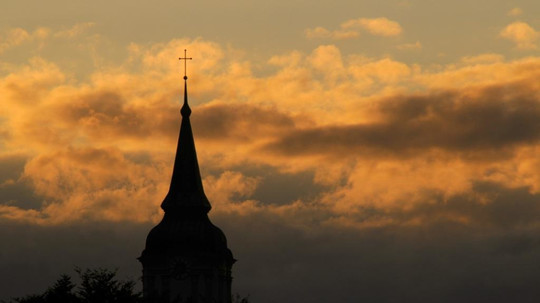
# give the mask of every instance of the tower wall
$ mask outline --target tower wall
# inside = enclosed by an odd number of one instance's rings
[[[210,258],[194,258],[174,256],[149,256],[141,260],[143,267],[143,296],[147,302],[174,302],[207,303],[231,303],[231,266],[224,261],[216,262]]]

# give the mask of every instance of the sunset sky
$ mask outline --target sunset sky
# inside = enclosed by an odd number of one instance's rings
[[[0,5],[0,274],[0,300],[44,291],[62,273],[73,274],[74,266],[118,268],[120,277],[140,279],[142,267],[138,261],[148,231],[163,217],[159,207],[168,189],[180,123],[183,65],[178,59],[188,49],[189,100],[193,111],[191,118],[205,190],[212,205],[211,220],[224,231],[237,262],[233,268],[233,290],[257,303],[289,302],[536,302],[540,297],[540,41],[540,1],[329,0],[249,1],[160,1],[4,0]]]

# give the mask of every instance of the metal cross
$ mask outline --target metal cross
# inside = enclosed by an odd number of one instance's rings
[[[184,57],[180,57],[179,60],[185,60],[184,63],[184,79],[187,80],[187,60],[192,60],[192,58],[188,58],[187,55],[187,51],[185,48],[184,53]]]

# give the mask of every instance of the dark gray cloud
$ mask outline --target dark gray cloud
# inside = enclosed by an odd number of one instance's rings
[[[508,189],[502,196],[480,210],[470,211],[471,207],[462,207],[459,203],[473,203],[462,195],[447,203],[456,211],[473,218],[480,217],[485,212],[489,218],[479,223],[466,224],[439,217],[420,225],[389,225],[378,228],[367,228],[360,230],[327,226],[307,230],[290,227],[292,218],[284,218],[280,221],[261,213],[249,217],[219,218],[215,220],[229,235],[230,244],[239,260],[236,266],[236,287],[244,293],[250,292],[255,302],[285,302],[294,301],[317,302],[484,302],[529,302],[540,297],[540,292],[534,284],[539,277],[537,259],[540,255],[540,242],[537,238],[539,213],[536,206],[540,200],[537,195],[528,195],[521,189]],[[528,205],[519,207],[521,211],[534,210],[530,218],[512,218],[516,205]],[[494,184],[478,185],[478,191],[506,191]],[[447,205],[440,203],[432,207],[444,214]],[[423,210],[416,209],[417,216],[427,216]],[[509,211],[505,217],[502,207]]]
[[[221,223],[228,233],[230,244],[238,261],[234,268],[234,290],[245,294],[250,293],[254,302],[276,302],[299,301],[322,302],[356,302],[364,300],[375,302],[487,302],[530,302],[540,296],[536,283],[540,277],[537,261],[540,256],[540,245],[536,239],[537,230],[516,232],[500,235],[487,233],[452,225],[440,225],[427,228],[388,228],[367,230],[360,232],[330,230],[314,236],[286,226],[269,228],[266,224],[252,222],[262,218],[241,218],[240,223],[251,228],[243,228],[239,223],[236,229]],[[21,230],[20,226],[11,232],[26,239],[25,250],[4,253],[6,263],[2,263],[2,272],[11,278],[2,284],[3,297],[41,291],[61,273],[72,273],[73,266],[103,266],[120,269],[120,275],[135,278],[140,277],[140,266],[135,259],[139,254],[147,229],[141,227],[120,231],[118,225],[100,229],[84,227],[85,232],[74,230]],[[505,245],[514,247],[516,242],[525,248],[517,253],[509,253]],[[11,242],[22,248],[20,240]]]
[[[22,155],[9,155],[0,157],[0,204],[15,206],[25,209],[38,209],[41,205],[41,199],[35,195],[30,183],[27,179],[22,178],[24,167],[27,161],[27,157]]]
[[[420,221],[427,224],[433,224],[437,222],[455,222],[460,221],[466,225],[474,226],[478,228],[502,231],[518,228],[528,228],[540,222],[540,193],[531,193],[528,187],[509,188],[501,184],[489,182],[475,182],[470,191],[447,197],[441,192],[434,190],[423,192],[424,202],[416,202],[406,209],[385,208],[373,206],[364,208],[364,212],[374,216],[391,219],[399,224],[416,221]]]
[[[63,121],[72,124],[78,128],[82,128],[91,136],[96,138],[107,137],[105,138],[130,137],[143,138],[148,136],[165,135],[173,137],[179,126],[179,107],[175,109],[170,101],[165,99],[160,102],[152,102],[153,100],[149,100],[149,107],[127,104],[127,98],[120,93],[108,90],[100,90],[73,96],[69,102],[58,104],[55,110],[58,117]]]
[[[325,188],[324,186],[318,185],[313,182],[314,176],[313,172],[306,171],[295,173],[280,173],[273,169],[267,169],[266,171],[257,175],[262,181],[250,198],[266,203],[275,204],[287,204],[300,199],[304,201],[314,199],[317,195],[322,193]]]
[[[307,129],[297,129],[265,147],[269,150],[290,155],[321,154],[331,154],[344,155],[352,153],[373,152],[385,154],[402,154],[429,149],[438,149],[453,152],[465,152],[500,153],[517,145],[538,143],[540,136],[540,101],[537,87],[522,82],[478,88],[471,88],[460,91],[446,91],[424,94],[396,96],[378,101],[371,110],[374,115],[381,117],[380,122],[342,126],[332,126]]]
[[[74,97],[70,102],[59,104],[55,110],[62,122],[84,129],[87,134],[93,138],[145,138],[153,136],[163,136],[175,141],[181,121],[180,111],[181,103],[171,103],[169,99],[155,100],[150,100],[148,107],[127,104],[126,97],[117,92],[109,91],[97,91]],[[296,123],[295,118],[274,108],[265,108],[254,105],[242,104],[211,104],[196,107],[192,106],[193,113],[191,117],[194,131],[198,139],[207,140],[230,140],[238,142],[246,142],[257,138],[261,138],[294,128]],[[307,122],[305,118],[297,118],[303,122]]]
[[[276,243],[277,236],[263,238],[268,240],[260,244],[260,250],[252,249],[252,254],[239,257],[238,268],[243,269],[249,265],[245,270],[250,279],[243,288],[252,289],[253,298],[259,302],[307,301],[312,302],[464,302],[507,302],[512,300],[526,302],[540,295],[533,283],[539,276],[531,267],[536,268],[534,258],[539,256],[540,245],[530,246],[526,253],[511,255],[500,253],[494,244],[503,241],[497,235],[483,234],[473,229],[464,230],[461,226],[444,225],[418,228],[392,228],[367,230],[357,233],[334,230],[312,238],[297,232],[290,232],[288,238]],[[534,237],[534,233],[505,236],[504,241],[514,237],[529,239]],[[243,265],[241,261],[247,259],[249,264]]]
[[[273,108],[264,108],[245,104],[241,105],[235,104],[217,104],[199,107],[193,110],[192,120],[194,132],[196,133],[197,138],[204,139],[242,141],[247,141],[259,138],[263,138],[270,135],[275,135],[294,128],[296,123],[294,118]]]
[[[3,183],[9,180],[16,180],[21,176],[24,169],[24,165],[27,161],[27,157],[23,155],[18,155],[8,155],[0,156],[0,183]]]
[[[222,228],[238,261],[233,268],[234,291],[251,295],[253,302],[360,302],[534,302],[540,298],[540,291],[536,285],[540,277],[539,208],[540,196],[521,188],[513,189],[490,183],[478,183],[474,189],[476,194],[455,196],[445,202],[442,198],[436,203],[414,208],[396,224],[370,228],[358,229],[328,225],[314,225],[307,229],[297,227],[299,219],[293,216],[277,216],[263,211],[244,216],[223,213],[211,216],[214,223]],[[140,278],[140,265],[135,258],[139,256],[151,224],[95,223],[42,227],[4,221],[0,227],[0,235],[3,245],[0,269],[9,279],[0,284],[0,294],[7,297],[41,291],[61,273],[71,273],[74,266],[119,268],[121,277]],[[450,213],[472,218],[470,223],[458,222],[441,215]],[[480,206],[473,196],[496,193],[488,203]],[[420,225],[400,224],[416,217],[423,217],[424,223]]]
[[[473,186],[472,193],[462,194],[453,197],[445,201],[439,199],[442,205],[427,204],[416,206],[418,207],[410,212],[420,214],[428,218],[432,217],[436,218],[445,215],[468,218],[472,224],[486,227],[504,229],[520,227],[525,227],[538,223],[540,219],[540,194],[531,194],[530,189],[526,187],[514,188],[507,188],[499,184],[487,182],[478,182]]]
[[[242,164],[244,165],[231,167],[230,170],[241,173],[243,176],[255,178],[259,181],[257,186],[253,193],[249,196],[249,199],[260,201],[261,203],[268,204],[282,205],[291,203],[296,200],[310,201],[314,199],[325,191],[329,189],[329,186],[324,186],[314,182],[314,171],[284,172],[280,171],[276,168],[268,165],[256,165]],[[218,177],[223,171],[219,169],[209,169],[201,168],[201,172],[203,176],[211,175]],[[232,197],[232,200],[241,201],[243,197]]]

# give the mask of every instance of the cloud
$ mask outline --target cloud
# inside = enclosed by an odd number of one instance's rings
[[[514,8],[509,11],[508,11],[507,15],[510,16],[515,17],[519,16],[523,14],[523,10],[521,8],[517,7]]]
[[[295,294],[311,302],[328,302],[338,298],[343,301],[364,300],[368,301],[393,302],[397,299],[408,298],[442,302],[485,300],[492,297],[493,291],[500,287],[501,298],[497,297],[492,300],[503,302],[511,297],[506,293],[517,287],[521,292],[514,294],[522,298],[527,298],[537,291],[524,277],[518,284],[511,281],[517,276],[537,276],[531,268],[513,266],[520,260],[527,263],[535,261],[526,255],[537,255],[539,246],[531,230],[506,234],[482,233],[481,229],[463,229],[453,224],[444,224],[419,227],[410,226],[395,228],[373,228],[357,231],[327,227],[326,232],[316,233],[283,228],[278,224],[273,230],[264,230],[264,218],[258,217],[253,220],[241,222],[251,227],[249,232],[234,228],[228,228],[230,234],[240,233],[250,244],[238,245],[240,261],[235,265],[239,275],[235,282],[239,287],[259,290],[251,296],[266,302],[286,300]],[[511,243],[519,243],[520,250],[513,252],[508,250],[507,246],[519,246]],[[484,284],[486,271],[494,281]],[[269,280],[262,287],[252,281],[253,276],[258,282]],[[242,281],[241,274],[249,276],[251,281]],[[325,271],[324,277],[316,277],[317,271]],[[278,274],[283,278],[278,281],[271,278]],[[502,274],[499,266],[509,270]],[[390,287],[394,290],[390,293],[383,290]],[[276,294],[275,289],[284,290]],[[259,251],[256,247],[266,247]],[[447,274],[440,275],[441,270]],[[472,291],[470,285],[475,285]]]
[[[538,60],[534,57],[525,58],[508,62],[496,62],[501,59],[488,54],[481,54],[481,55],[470,57],[463,57],[459,63],[452,63],[444,66],[440,66],[432,70],[413,74],[414,82],[419,83],[432,90],[444,90],[451,87],[458,88],[479,85],[483,86],[488,85],[495,85],[503,83],[520,81],[524,79],[531,79],[537,75]]]
[[[399,154],[433,148],[451,151],[472,151],[483,152],[487,150],[510,148],[515,145],[528,144],[536,144],[540,138],[540,124],[535,122],[540,120],[540,100],[536,98],[538,92],[536,87],[519,83],[464,90],[460,92],[450,91],[432,94],[402,97],[396,96],[377,102],[372,115],[381,117],[381,121],[340,126],[329,126],[298,130],[269,145],[268,149],[289,155],[316,154],[334,154],[341,157],[352,153],[367,152]]]
[[[356,31],[350,30],[338,30],[330,31],[325,28],[321,27],[317,27],[312,29],[306,29],[305,34],[308,39],[318,39],[322,38],[326,39],[328,38],[336,40],[344,40],[355,39],[360,37],[360,33]]]
[[[398,299],[407,298],[441,302],[474,301],[506,302],[515,300],[526,301],[540,295],[535,283],[540,277],[534,265],[540,256],[540,244],[537,239],[538,227],[532,226],[501,230],[475,226],[469,227],[450,222],[440,222],[421,225],[372,227],[361,230],[328,225],[323,228],[305,230],[289,225],[290,218],[281,220],[261,213],[253,213],[248,216],[235,215],[213,217],[212,221],[223,229],[237,261],[233,267],[233,292],[249,293],[251,299],[261,302],[280,302],[296,296],[311,302],[329,302],[337,298],[345,302],[360,300],[384,302],[394,302]],[[1,221],[0,237],[11,243],[3,251],[2,271],[12,277],[0,286],[3,296],[20,296],[44,291],[62,273],[73,274],[73,265],[94,267],[97,259],[103,267],[120,268],[119,276],[135,279],[140,276],[141,266],[135,259],[143,249],[144,237],[153,224],[111,223],[37,227],[33,225]],[[479,216],[490,215],[495,207],[479,209]],[[503,216],[498,219],[513,220],[510,216]],[[383,290],[392,287],[392,293]],[[40,254],[34,254],[39,247]]]
[[[80,35],[85,32],[89,29],[95,26],[95,23],[91,22],[86,22],[84,23],[78,23],[72,26],[70,29],[58,31],[59,32],[54,33],[54,36],[60,38],[67,38],[72,39]]]
[[[422,49],[422,44],[418,41],[414,42],[416,43],[409,43],[403,44],[396,46],[397,49],[402,50],[418,50]]]
[[[322,27],[315,27],[317,28],[310,29],[306,29],[305,33],[307,38],[313,39],[314,38],[330,38],[332,35],[332,33],[328,30]]]
[[[337,47],[333,45],[323,45],[325,46],[320,46],[314,50],[308,59],[312,67],[317,70],[326,73],[343,73],[344,68],[341,53]]]
[[[480,55],[464,57],[460,60],[467,64],[483,64],[496,63],[503,62],[505,57],[499,54],[492,53],[488,53],[486,54],[482,54]]]
[[[371,34],[377,36],[382,36],[387,37],[400,35],[403,30],[399,23],[395,21],[390,20],[384,17],[378,18],[366,18],[352,19],[344,22],[340,25],[344,29],[350,29],[359,28],[363,29],[367,31]]]
[[[0,208],[5,207],[10,208],[8,209],[18,208],[26,210],[31,209],[40,209],[42,201],[35,195],[34,190],[29,182],[23,178],[24,166],[28,159],[28,155],[18,154],[4,154],[0,156],[0,171],[3,171],[0,175]]]
[[[59,39],[74,39],[86,33],[91,28],[95,26],[95,23],[91,22],[86,22],[84,23],[76,23],[70,29],[56,30],[46,27],[39,27],[31,31],[21,28],[11,28],[0,32],[0,53],[4,52],[10,49],[24,46],[25,44],[29,44],[35,47],[35,49],[42,50],[46,44]],[[38,43],[36,45],[31,43]]]
[[[528,24],[524,22],[516,21],[506,26],[499,34],[503,38],[507,39],[515,43],[517,48],[525,50],[530,49],[537,49],[536,41],[540,37],[540,33],[533,28]]]
[[[352,19],[344,22],[340,25],[340,29],[334,30],[329,30],[323,27],[307,28],[305,32],[306,37],[310,39],[321,38],[340,40],[356,39],[361,36],[361,31],[364,31],[372,35],[377,36],[388,37],[397,36],[401,34],[403,30],[399,23],[396,22],[383,17],[379,18],[366,18]]]
[[[160,175],[156,166],[149,163],[139,163],[128,159],[117,150],[113,148],[106,149],[86,148],[69,149],[39,156],[26,163],[22,178],[31,183],[35,194],[47,201],[38,208],[27,210],[17,208],[18,204],[11,206],[4,206],[1,213],[1,217],[37,224],[53,224],[69,222],[92,220],[121,221],[147,221],[157,214],[157,207],[148,201],[159,201],[159,193],[164,191],[166,187],[166,181],[155,177]]]
[[[247,177],[238,172],[229,171],[225,171],[219,177],[211,176],[204,179],[204,183],[205,191],[213,206],[214,210],[214,215],[222,215],[226,216],[231,213],[239,214],[243,216],[247,216],[260,208],[258,201],[250,200],[249,199],[256,189],[261,178],[253,177]]]
[[[360,62],[357,64],[351,64],[348,69],[349,73],[357,79],[368,79],[387,84],[400,82],[399,81],[406,78],[412,74],[412,69],[407,65],[401,62],[393,60],[389,58],[384,58],[382,59],[364,62]]]
[[[7,30],[0,34],[0,53],[1,53],[9,49],[20,45],[27,42],[34,41],[42,41],[46,39],[50,34],[50,29],[42,27],[40,27],[31,32],[29,32],[24,29],[20,28],[14,28]]]
[[[540,186],[534,170],[538,165],[534,155],[538,141],[538,59],[534,57],[508,62],[498,54],[483,54],[435,68],[406,64],[390,57],[375,58],[354,54],[345,55],[336,45],[320,45],[307,54],[297,51],[274,56],[267,61],[270,72],[259,73],[254,63],[241,55],[225,56],[225,47],[210,41],[181,39],[150,45],[131,45],[129,58],[120,66],[97,70],[84,80],[75,80],[66,69],[52,62],[37,58],[11,69],[0,81],[0,90],[5,97],[1,115],[2,143],[7,151],[25,155],[20,165],[24,170],[19,180],[11,177],[4,191],[14,194],[25,189],[33,194],[3,204],[2,218],[45,225],[84,221],[139,222],[158,220],[160,216],[159,204],[166,191],[180,120],[178,112],[181,89],[178,62],[169,59],[186,48],[205,55],[191,69],[189,84],[193,126],[199,158],[208,192],[217,205],[214,211],[222,216],[257,214],[290,220],[292,225],[307,229],[315,225],[336,224],[358,229],[414,221],[415,216],[404,216],[402,212],[429,201],[447,200],[459,195],[476,196],[475,182],[495,182],[509,188],[523,187],[534,193]],[[277,195],[269,185],[301,181],[303,190]],[[453,214],[440,214],[440,219],[465,217]]]

